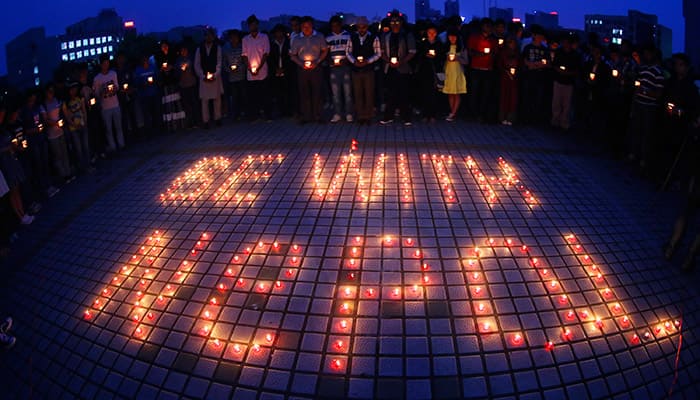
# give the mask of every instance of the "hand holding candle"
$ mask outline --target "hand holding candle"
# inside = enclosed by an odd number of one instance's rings
[[[616,78],[619,76],[619,71],[617,69],[613,69],[612,71],[612,75],[615,79]]]
[[[207,72],[206,75],[206,80],[209,81],[213,81],[214,79],[214,74],[210,72]]]
[[[489,47],[485,47],[483,52],[485,53],[483,54],[490,54],[491,49]]]
[[[362,56],[358,56],[356,59],[358,63],[362,64],[363,62],[364,64],[364,57]]]
[[[432,57],[435,57],[436,55],[436,51],[434,49],[430,49],[428,52],[428,55]]]
[[[398,58],[396,57],[391,57],[390,59],[390,63],[393,65],[397,65],[398,63]]]
[[[312,62],[310,60],[306,60],[305,62],[304,60],[304,68],[307,69],[307,70],[312,68]]]
[[[449,61],[455,61],[456,58],[456,54],[452,53],[451,52],[448,56]]]

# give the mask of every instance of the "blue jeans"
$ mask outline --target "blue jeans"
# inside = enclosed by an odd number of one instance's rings
[[[352,88],[351,71],[349,67],[344,66],[340,67],[331,67],[330,74],[331,91],[333,96],[334,113],[340,115],[353,113]],[[344,103],[344,113],[342,112]]]
[[[88,169],[91,156],[90,152],[88,139],[89,135],[87,127],[84,127],[76,131],[72,131],[68,130],[66,133],[69,143],[72,148],[74,155],[80,169]]]
[[[117,107],[110,109],[102,110],[102,115],[106,130],[105,132],[107,143],[107,152],[113,152],[118,148],[120,149],[124,148],[124,137],[122,129],[122,122],[121,111],[119,107]],[[116,145],[115,144],[115,136],[116,138]]]

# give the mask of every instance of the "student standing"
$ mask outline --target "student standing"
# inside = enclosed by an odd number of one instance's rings
[[[210,114],[210,102],[213,103],[213,118],[217,126],[221,126],[221,100],[223,93],[223,86],[221,76],[222,54],[222,49],[216,42],[216,33],[213,28],[209,27],[206,32],[204,41],[197,50],[194,61],[194,68],[200,82],[199,89],[199,95],[201,103],[202,119],[205,129],[209,129]]]

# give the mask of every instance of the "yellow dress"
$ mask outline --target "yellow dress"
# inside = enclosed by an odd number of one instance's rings
[[[463,68],[459,61],[451,61],[447,60],[445,66],[445,82],[442,90],[444,94],[467,94],[467,83]],[[456,45],[451,45],[448,54],[456,54],[458,59],[459,55],[456,52]]]

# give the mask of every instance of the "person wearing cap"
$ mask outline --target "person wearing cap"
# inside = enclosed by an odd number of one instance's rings
[[[400,109],[401,117],[405,126],[412,126],[412,110],[410,104],[410,93],[412,70],[410,62],[416,55],[416,43],[413,34],[403,30],[404,19],[402,14],[394,10],[390,15],[390,30],[382,39],[382,58],[385,63],[384,69],[387,92],[386,106],[384,116],[380,123],[384,125],[393,123],[396,109]]]
[[[259,31],[259,20],[255,15],[251,15],[247,19],[249,34],[243,38],[242,51],[242,55],[247,66],[247,93],[248,97],[249,113],[248,117],[252,120],[258,119],[262,113],[265,119],[270,118],[270,111],[268,81],[269,72],[268,63],[268,58],[270,51],[270,41],[268,35]]]
[[[333,100],[334,112],[331,122],[336,123],[343,119],[343,113],[347,122],[353,122],[353,108],[352,91],[351,70],[348,64],[346,53],[350,38],[350,34],[343,29],[343,19],[338,15],[334,15],[330,20],[331,33],[326,38],[329,49],[330,83]]]
[[[210,114],[210,102],[213,103],[213,118],[217,126],[221,126],[221,99],[223,92],[223,86],[221,76],[222,54],[222,50],[216,41],[216,33],[214,29],[210,27],[206,30],[204,42],[200,45],[195,54],[194,65],[195,72],[199,79],[199,94],[201,103],[202,119],[206,130],[209,128]]]
[[[356,23],[357,32],[352,34],[346,50],[346,56],[348,61],[352,66],[352,79],[354,98],[354,104],[359,124],[370,124],[375,112],[375,76],[374,67],[375,63],[381,59],[381,46],[379,38],[373,34],[369,32],[369,20],[365,17],[359,17]]]
[[[301,22],[301,35],[292,42],[290,53],[291,59],[298,67],[299,98],[301,111],[301,123],[316,121],[321,123],[322,111],[322,94],[323,72],[320,66],[328,54],[328,46],[325,39],[322,35],[315,33],[313,25],[314,21],[311,17],[305,16]]]

